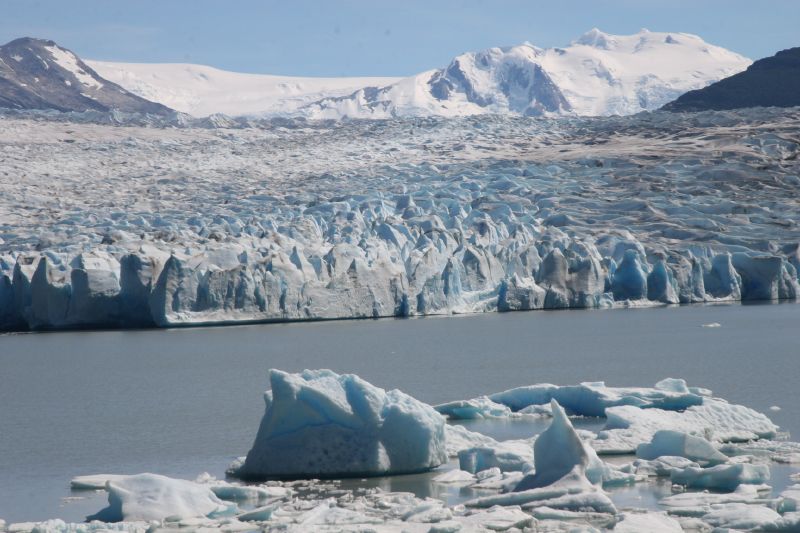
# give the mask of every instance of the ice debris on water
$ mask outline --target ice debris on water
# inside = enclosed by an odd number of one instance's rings
[[[535,385],[488,396],[505,400],[510,413],[546,400],[551,423],[543,433],[527,438],[502,442],[454,424],[445,425],[443,416],[430,407],[397,391],[385,392],[354,376],[318,371],[290,374],[272,371],[272,391],[266,395],[267,409],[251,453],[257,466],[267,466],[255,476],[281,476],[270,463],[271,458],[292,468],[292,477],[318,477],[319,473],[365,475],[364,464],[390,469],[395,457],[428,468],[446,462],[445,454],[458,459],[458,470],[451,463],[431,475],[431,482],[475,495],[462,504],[448,505],[444,500],[362,486],[344,489],[339,481],[312,479],[247,484],[218,480],[204,473],[194,481],[176,480],[151,474],[79,476],[71,481],[74,489],[107,490],[110,505],[91,518],[123,522],[68,524],[58,520],[6,525],[6,530],[48,532],[216,530],[231,531],[359,531],[368,529],[381,532],[504,531],[525,528],[544,531],[710,531],[714,528],[765,531],[797,531],[800,527],[800,485],[791,485],[778,494],[770,494],[769,461],[788,461],[800,452],[800,444],[777,439],[777,427],[764,415],[712,396],[707,389],[691,387],[681,380],[664,380],[654,387],[615,388],[596,383],[575,386]],[[657,477],[672,483],[676,493],[660,499],[657,511],[615,505],[612,488],[621,484],[650,483]],[[581,416],[606,416],[606,427],[596,432],[575,429],[568,415],[574,409]],[[359,460],[351,473],[343,468],[345,442],[375,459],[364,463],[356,450],[348,450]],[[382,424],[393,415],[403,421],[393,431],[382,432]],[[630,454],[611,465],[603,459],[608,452]],[[475,407],[486,403],[463,401],[449,404]]]
[[[543,119],[486,116],[451,119],[423,118],[379,121],[215,120],[177,124],[120,116],[4,113],[0,145],[9,179],[0,184],[0,213],[5,213],[0,258],[0,330],[153,326],[356,317],[402,316],[537,309],[629,306],[767,299],[797,299],[798,286],[798,109],[681,114],[656,112],[628,117]],[[77,142],[60,143],[66,123]]]
[[[163,520],[167,518],[180,519],[200,517],[216,518],[235,515],[238,511],[237,504],[220,500],[208,487],[189,481],[170,478],[154,474],[140,474],[128,476],[109,476],[104,484],[104,488],[108,494],[108,507],[91,516],[87,517],[87,521],[95,521],[110,522]]]

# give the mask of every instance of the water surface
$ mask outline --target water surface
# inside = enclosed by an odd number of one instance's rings
[[[262,393],[267,387],[267,370],[273,367],[293,372],[313,367],[356,373],[382,388],[399,388],[424,401],[434,403],[471,397],[538,382],[563,384],[603,380],[615,386],[651,385],[665,377],[686,377],[691,384],[711,388],[717,395],[768,413],[782,427],[800,437],[800,411],[795,407],[800,369],[796,337],[800,316],[798,304],[701,306],[605,311],[551,311],[435,318],[279,324],[189,329],[0,335],[0,517],[10,521],[35,520],[57,517],[77,521],[103,507],[104,494],[70,493],[68,480],[81,474],[153,472],[191,479],[205,471],[221,477],[231,459],[248,451],[263,413]],[[500,438],[520,438],[535,429],[503,424],[484,429]],[[391,485],[408,489],[414,479],[392,478]],[[783,407],[779,412],[767,411],[773,404]],[[717,321],[719,328],[700,327]],[[89,497],[65,502],[62,498]]]

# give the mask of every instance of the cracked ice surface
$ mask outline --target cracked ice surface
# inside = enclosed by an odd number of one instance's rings
[[[249,121],[218,117],[202,121],[160,122],[127,119],[114,126],[95,115],[6,114],[0,122],[0,329],[223,323],[240,321],[419,315],[458,312],[795,298],[798,294],[798,212],[800,110],[759,110],[690,114],[652,113],[623,118],[537,120],[501,117],[353,122]]]

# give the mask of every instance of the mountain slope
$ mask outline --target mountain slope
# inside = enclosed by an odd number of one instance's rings
[[[87,61],[87,63],[104,77],[149,100],[157,101],[174,109],[198,117],[221,113],[233,116],[246,115],[278,115],[291,114],[304,105],[328,96],[348,95],[362,87],[373,85],[386,85],[396,82],[399,78],[386,77],[346,78],[307,78],[238,73],[226,71],[202,65],[186,64],[146,64]]]
[[[664,110],[677,111],[719,110],[752,107],[785,107],[800,106],[800,47],[780,51],[774,56],[758,60],[745,71],[719,81],[703,89],[691,91],[664,106]]]
[[[85,111],[90,110],[107,111],[113,109],[124,111],[166,115],[172,113],[171,109],[161,104],[148,101],[101,77],[72,52],[57,45],[52,41],[29,38],[19,38],[0,47],[0,107],[19,109],[52,109],[62,111]]]
[[[456,115],[490,113],[532,115],[574,113],[580,115],[624,115],[658,108],[686,91],[699,88],[744,69],[750,64],[750,60],[725,49],[708,44],[699,37],[682,33],[660,33],[643,30],[634,35],[616,36],[593,29],[565,48],[542,49],[528,43],[508,48],[496,48],[459,55],[446,68],[422,73],[385,87],[366,87],[345,98],[328,98],[305,107],[307,115],[316,118],[339,118],[345,116],[363,118],[380,118],[411,115]]]

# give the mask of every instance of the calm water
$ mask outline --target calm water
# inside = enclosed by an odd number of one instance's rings
[[[800,371],[797,337],[800,313],[798,304],[678,307],[630,310],[537,312],[403,320],[326,322],[196,329],[0,335],[0,517],[12,522],[58,517],[76,521],[102,507],[105,495],[69,492],[69,479],[78,474],[156,472],[190,479],[205,471],[221,476],[231,459],[248,451],[263,411],[262,391],[267,387],[267,369],[274,367],[289,371],[323,367],[358,374],[382,388],[399,388],[431,404],[539,382],[568,383],[603,380],[612,385],[650,385],[665,377],[683,377],[728,399],[766,412],[774,404],[783,409],[769,414],[782,427],[800,437],[800,412],[797,408],[797,381]],[[483,429],[503,439],[527,436],[532,429],[512,424],[494,424]],[[374,480],[396,490],[419,483],[419,479]],[[641,491],[618,496],[635,500],[658,497]],[[721,328],[701,328],[701,324],[720,322]],[[778,475],[789,476],[786,467]]]

